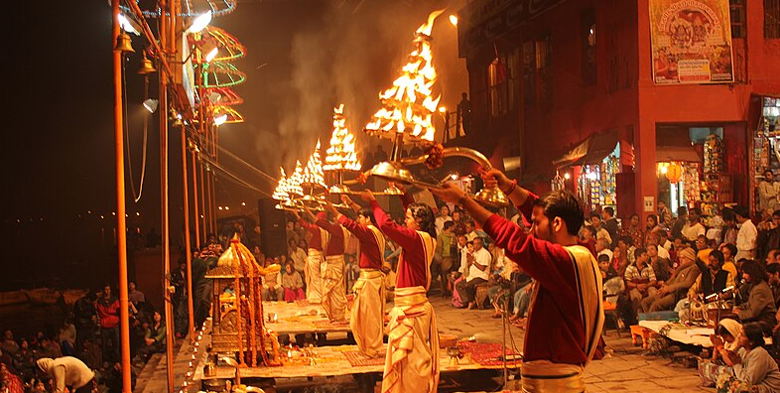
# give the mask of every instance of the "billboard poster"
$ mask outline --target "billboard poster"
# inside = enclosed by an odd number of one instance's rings
[[[734,81],[732,62],[732,47],[730,25],[729,0],[649,0],[653,77],[655,84],[679,84],[726,83]]]

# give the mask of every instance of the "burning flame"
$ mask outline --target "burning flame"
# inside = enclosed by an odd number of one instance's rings
[[[284,168],[280,168],[281,170],[281,176],[277,186],[273,193],[273,199],[280,201],[286,201],[290,199],[288,187],[288,181],[285,173]]]
[[[430,37],[434,22],[437,17],[444,12],[443,8],[442,10],[435,11],[429,14],[428,18],[427,23],[423,24],[415,33],[420,34]]]
[[[303,182],[304,176],[304,172],[303,167],[299,159],[296,163],[296,167],[294,173],[288,178],[286,183],[288,195],[296,195],[303,196],[303,191],[301,185]]]
[[[303,173],[303,183],[310,185],[315,185],[327,188],[325,181],[320,154],[321,144],[318,139],[316,147],[309,159]]]
[[[434,21],[444,10],[430,13],[427,22],[418,29],[414,42],[417,47],[411,54],[408,63],[402,67],[402,75],[393,82],[393,86],[378,95],[384,106],[375,113],[370,123],[365,126],[367,134],[394,139],[396,134],[400,133],[413,140],[422,140],[433,141],[435,136],[435,127],[433,123],[433,115],[437,109],[441,96],[433,98],[433,87],[437,78],[437,74],[432,62],[432,53],[430,43],[430,36]]]
[[[339,107],[334,108],[333,121],[333,130],[330,145],[326,152],[324,171],[361,171],[361,165],[358,161],[355,151],[355,138],[345,126],[345,119],[343,115],[344,106],[342,103]]]

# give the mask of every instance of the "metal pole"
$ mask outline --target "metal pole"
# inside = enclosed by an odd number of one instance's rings
[[[203,233],[203,243],[206,243],[208,240],[208,234],[207,225],[208,215],[206,207],[206,194],[205,192],[208,185],[204,172],[204,165],[201,163],[199,166],[200,180],[201,184],[200,191],[201,192],[200,199],[202,213],[203,217],[201,221],[203,228],[202,235]]]
[[[197,170],[196,153],[193,148],[191,155],[192,159],[192,173],[193,195],[194,219],[195,219],[194,223],[196,242],[196,247],[200,250],[201,243],[200,230],[200,221],[198,201],[198,185]]]
[[[173,324],[174,318],[171,295],[170,252],[170,236],[168,182],[168,115],[167,92],[167,77],[165,69],[161,69],[159,81],[160,85],[159,90],[160,124],[161,183],[161,202],[163,271],[164,283],[163,293],[165,301],[165,306],[164,310],[166,322],[166,353],[167,385],[169,393],[174,393],[174,376],[173,363],[174,359],[173,350],[174,343]],[[165,0],[160,0],[159,4],[162,11],[161,15],[159,40],[164,52],[160,55],[164,56],[169,53],[168,38],[168,21],[166,4]]]
[[[188,318],[188,333],[191,341],[194,341],[194,314],[192,282],[192,270],[191,247],[189,216],[188,174],[187,166],[186,132],[184,124],[181,125],[181,144],[183,185],[183,207],[184,217],[185,239],[185,255],[187,267],[187,296]]]
[[[216,220],[217,215],[216,190],[216,172],[212,171],[212,191],[213,195],[212,202],[212,207],[214,214],[214,219],[213,221],[214,229],[213,231],[216,235],[218,231],[217,218]],[[212,125],[212,152],[214,161],[219,165],[217,149],[218,139],[218,126]]]
[[[121,51],[113,50],[114,89],[114,117],[116,172],[117,209],[117,238],[119,269],[120,333],[120,337],[123,393],[132,393],[131,374],[128,290],[127,253],[126,230],[126,220],[124,162],[122,95],[122,67],[123,55]],[[120,33],[118,18],[120,11],[119,0],[112,0],[113,30],[112,39],[112,47],[116,43]]]

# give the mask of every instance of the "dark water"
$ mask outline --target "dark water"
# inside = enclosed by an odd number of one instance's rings
[[[43,305],[17,304],[19,305],[0,306],[0,329],[10,328],[14,333],[15,338],[28,337],[41,330],[49,336],[58,333],[60,327],[66,316],[63,306],[57,305]]]

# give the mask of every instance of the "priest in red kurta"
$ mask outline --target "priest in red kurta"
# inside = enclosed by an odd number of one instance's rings
[[[331,321],[342,321],[346,319],[346,290],[344,280],[345,252],[349,238],[349,232],[341,225],[332,223],[327,219],[327,215],[319,214],[316,218],[315,224],[327,233],[324,238],[328,239],[322,243],[325,258],[320,270],[321,280],[322,306]],[[307,207],[306,212],[313,218],[315,217]]]
[[[338,223],[345,228],[358,239],[360,252],[359,259],[360,275],[353,287],[354,301],[351,309],[350,328],[353,334],[360,353],[369,357],[384,356],[383,348],[385,292],[383,267],[385,246],[385,238],[374,222],[373,212],[369,209],[363,209],[344,194],[341,199],[349,206],[358,213],[357,219],[353,220],[338,212],[329,201],[326,208],[337,218]]]
[[[498,170],[492,170],[482,175],[487,185],[497,183],[532,225],[532,232],[528,234],[514,223],[487,210],[454,185],[448,184],[441,190],[431,191],[447,202],[462,204],[475,220],[482,224],[485,231],[496,243],[497,247],[506,248],[506,256],[514,261],[536,281],[530,308],[525,339],[522,385],[525,392],[584,392],[585,387],[582,375],[584,368],[592,358],[598,345],[604,318],[602,306],[602,284],[598,266],[591,250],[579,242],[577,234],[585,219],[580,201],[569,191],[555,191],[541,198],[518,186]]]
[[[309,302],[313,304],[317,304],[321,303],[322,295],[322,289],[321,266],[324,262],[323,243],[327,243],[328,233],[321,228],[302,219],[298,213],[294,212],[301,226],[307,230],[311,235],[305,268],[306,297]],[[327,214],[322,212],[317,214],[326,218]]]
[[[428,393],[437,391],[439,377],[439,344],[434,311],[426,296],[430,281],[430,267],[436,247],[435,234],[435,219],[432,209],[425,204],[413,203],[406,206],[405,226],[400,226],[384,212],[370,191],[366,191],[360,194],[364,201],[369,202],[379,228],[403,249],[397,267],[397,282],[395,292],[395,304],[389,315],[388,332],[388,343],[382,385],[382,393],[390,392],[394,393],[413,392]]]

